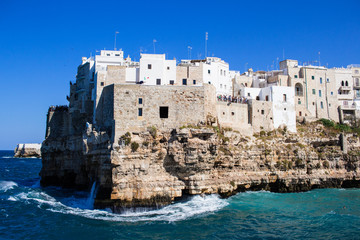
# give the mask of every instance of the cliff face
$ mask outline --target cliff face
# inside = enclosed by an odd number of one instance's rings
[[[31,157],[40,158],[41,156],[41,144],[18,144],[14,151],[14,157],[30,158]]]
[[[360,147],[359,137],[355,134],[349,134],[339,139],[339,133],[328,129],[317,123],[298,126],[298,134],[291,134],[283,130],[264,132],[253,137],[245,137],[231,130],[208,127],[190,127],[163,132],[152,130],[127,134],[122,137],[122,145],[112,148],[107,134],[89,130],[82,137],[46,140],[43,145],[43,167],[40,173],[43,185],[57,185],[86,188],[97,181],[98,191],[95,201],[96,208],[110,207],[119,212],[125,207],[153,207],[171,203],[174,199],[188,195],[217,193],[223,196],[229,196],[240,191],[253,190],[266,190],[280,192],[306,191],[314,188],[335,187],[360,187],[359,161]]]

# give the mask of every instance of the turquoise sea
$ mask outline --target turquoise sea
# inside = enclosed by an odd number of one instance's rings
[[[41,159],[13,159],[13,151],[0,151],[0,239],[360,239],[360,189],[323,189],[300,193],[281,194],[262,191],[240,193],[228,199],[222,199],[215,195],[203,197],[196,196],[158,210],[148,211],[135,210],[120,214],[114,214],[105,210],[91,210],[92,201],[91,192],[81,192],[53,187],[45,188],[40,187],[38,174],[41,167]]]

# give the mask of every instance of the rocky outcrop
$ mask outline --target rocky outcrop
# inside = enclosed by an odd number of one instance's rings
[[[14,151],[14,157],[17,158],[32,158],[30,157],[40,158],[41,156],[41,144],[18,144]]]
[[[128,133],[121,137],[120,146],[111,145],[107,133],[89,129],[83,136],[75,138],[51,139],[45,140],[42,148],[43,156],[43,167],[40,174],[42,185],[58,185],[72,187],[89,188],[95,181],[99,187],[94,206],[99,208],[110,207],[117,212],[128,207],[156,207],[168,204],[178,198],[188,195],[217,193],[226,198],[240,191],[255,190],[267,190],[277,192],[295,192],[328,187],[360,187],[359,165],[360,161],[360,138],[355,134],[346,134],[346,154],[342,149],[344,144],[339,139],[339,133],[329,131],[320,124],[312,123],[298,126],[298,134],[292,134],[283,129],[261,133],[252,137],[246,137],[230,129],[220,129],[216,127],[188,127],[160,132],[153,128],[148,131]]]

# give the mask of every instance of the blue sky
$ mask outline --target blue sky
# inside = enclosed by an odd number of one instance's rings
[[[282,60],[284,51],[286,58],[297,59],[302,62],[318,60],[318,52],[321,52],[321,63],[330,67],[339,67],[354,63],[360,63],[360,1],[273,1],[193,1],[58,1],[32,1],[0,0],[0,78],[1,82],[0,95],[0,126],[1,130],[0,149],[14,149],[17,143],[43,142],[45,131],[46,114],[49,105],[67,105],[66,96],[69,92],[69,81],[75,79],[76,71],[82,56],[94,55],[97,50],[114,48],[114,31],[119,31],[117,38],[117,47],[122,49],[134,59],[139,60],[140,49],[149,53],[153,52],[152,40],[156,38],[156,53],[167,53],[169,58],[183,59],[188,57],[187,46],[192,46],[192,58],[203,57],[205,32],[209,32],[208,52],[229,62],[231,69],[243,72],[246,66],[258,70],[272,69],[271,65],[278,58]]]

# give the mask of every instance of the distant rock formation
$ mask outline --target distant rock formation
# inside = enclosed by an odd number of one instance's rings
[[[14,157],[21,158],[28,158],[33,157],[40,158],[41,156],[41,144],[34,143],[36,144],[18,144],[14,152]]]

